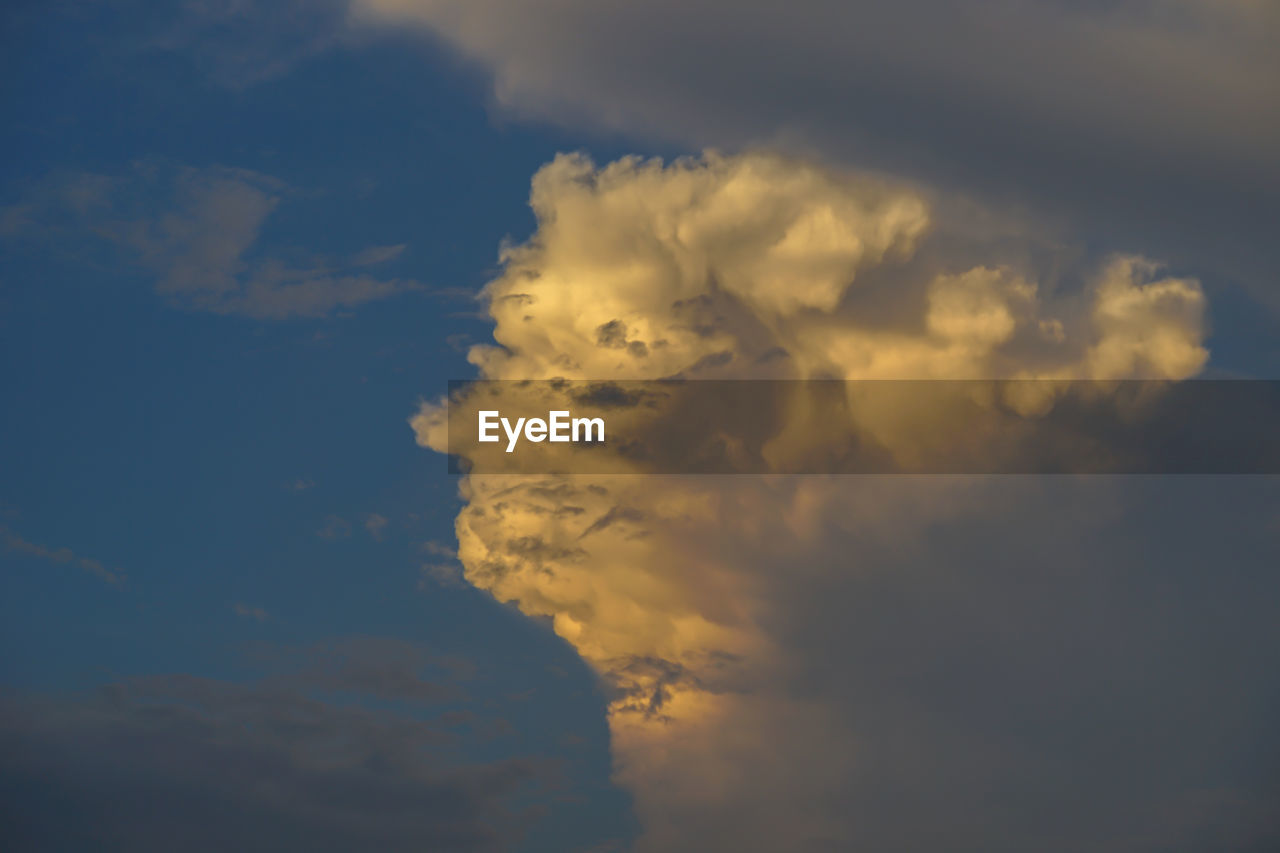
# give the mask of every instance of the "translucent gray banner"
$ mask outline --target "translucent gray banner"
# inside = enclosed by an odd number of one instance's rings
[[[503,474],[1280,474],[1280,382],[1259,380],[1127,381],[1034,380],[574,381],[452,381],[446,404],[424,413],[436,448],[447,447],[450,473]]]

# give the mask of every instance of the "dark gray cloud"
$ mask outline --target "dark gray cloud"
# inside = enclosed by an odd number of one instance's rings
[[[460,695],[458,688],[425,680],[424,673],[465,674],[465,666],[395,641],[366,639],[261,655],[283,672],[246,685],[182,675],[135,678],[80,695],[6,693],[0,701],[0,786],[5,796],[0,843],[6,850],[303,850],[334,851],[392,850],[487,851],[512,849],[561,780],[554,760],[511,754],[467,761],[464,731],[493,723],[440,703]]]
[[[767,144],[923,179],[931,184],[969,191],[1051,223],[1065,223],[1106,247],[1141,251],[1252,285],[1275,305],[1280,301],[1270,287],[1277,258],[1271,233],[1280,210],[1280,77],[1280,7],[1266,0],[1111,0],[1083,3],[1037,0],[960,4],[935,0],[684,2],[596,3],[585,0],[509,4],[488,0],[358,0],[354,6],[375,20],[419,23],[493,75],[495,96],[503,107],[527,116],[606,128],[697,147]]]
[[[1265,851],[1280,845],[1274,805],[1280,798],[1280,743],[1273,721],[1280,712],[1279,631],[1272,606],[1280,592],[1276,483],[1273,478],[998,478],[945,484],[934,478],[849,481],[845,490],[883,508],[856,515],[833,501],[821,549],[770,556],[805,567],[770,588],[778,604],[770,630],[789,647],[788,691],[833,705],[852,739],[854,755],[833,790],[852,849],[983,851]],[[923,526],[903,515],[949,491],[961,500]],[[805,733],[779,734],[779,748],[802,751]],[[771,558],[744,554],[739,559],[763,565]]]

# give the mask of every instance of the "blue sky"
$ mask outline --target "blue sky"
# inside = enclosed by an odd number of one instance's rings
[[[290,648],[363,635],[395,638],[474,662],[464,699],[445,708],[471,708],[512,727],[496,739],[468,735],[462,761],[525,754],[563,759],[566,797],[539,826],[586,847],[631,831],[626,797],[610,786],[601,693],[581,660],[549,632],[470,587],[433,582],[421,569],[453,558],[423,552],[426,541],[452,545],[456,481],[444,475],[444,460],[417,448],[407,422],[421,397],[441,393],[448,378],[469,375],[464,347],[488,333],[471,296],[492,274],[503,238],[523,239],[533,227],[527,201],[529,176],[557,151],[585,140],[494,119],[478,80],[418,42],[392,40],[315,56],[272,78],[232,87],[180,51],[161,50],[137,35],[161,12],[141,4],[127,17],[42,3],[6,11],[2,204],[41,204],[38,226],[20,227],[4,239],[0,328],[6,404],[1,418],[0,501],[6,534],[48,551],[1,550],[5,686],[75,691],[137,675],[184,673],[241,681],[257,674],[245,651],[257,643]],[[227,167],[269,176],[278,201],[247,248],[245,258],[347,257],[371,246],[404,246],[377,274],[421,282],[422,289],[319,317],[265,319],[205,312],[155,293],[158,275],[86,217],[57,207],[56,186],[100,176],[117,182],[129,216],[160,217],[174,205],[173,175]],[[65,547],[124,576],[117,584],[47,555]],[[620,150],[618,141],[595,140],[604,158]]]

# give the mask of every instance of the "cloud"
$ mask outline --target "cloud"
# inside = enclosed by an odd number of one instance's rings
[[[78,555],[69,548],[52,548],[28,541],[12,531],[6,526],[0,524],[0,537],[9,551],[26,555],[57,564],[72,564],[110,584],[116,585],[125,582],[126,576],[120,569],[108,569],[99,560]]]
[[[384,538],[386,529],[389,523],[388,519],[376,513],[372,513],[367,515],[364,522],[364,526],[369,535],[377,541],[381,542]]]
[[[1280,36],[1280,11],[1267,0],[1119,0],[1104,3],[1022,0],[959,6],[942,0],[868,0],[859,3],[801,2],[595,3],[586,0],[527,2],[512,8],[496,0],[355,0],[356,19],[388,27],[417,26],[491,75],[496,103],[515,114],[576,126],[601,127],[699,149],[711,145],[733,150],[763,144],[863,168],[876,168],[1022,206],[1044,221],[1068,220],[1077,232],[1115,248],[1134,248],[1249,281],[1276,306],[1280,299],[1270,285],[1277,258],[1268,228],[1280,207],[1280,58],[1271,47]]]
[[[464,659],[435,654],[414,644],[389,638],[373,637],[356,637],[294,649],[266,649],[257,656],[258,662],[284,673],[273,677],[273,683],[307,691],[321,690],[326,692],[369,696],[380,700],[426,707],[466,697],[458,684],[474,676],[474,666]],[[433,678],[423,677],[430,672]]]
[[[428,589],[431,585],[447,589],[453,589],[466,588],[462,567],[456,563],[424,563],[420,569],[423,579],[419,584],[419,589]]]
[[[86,174],[54,176],[32,191],[26,199],[0,212],[0,234],[13,239],[90,233],[124,250],[138,265],[156,277],[155,291],[177,307],[270,320],[323,316],[423,288],[414,280],[377,278],[360,270],[395,258],[402,246],[371,247],[344,263],[306,252],[292,261],[261,252],[260,239],[267,220],[288,195],[288,188],[277,179],[248,170],[223,167],[169,169],[144,163],[131,176],[117,177]]]
[[[446,713],[427,719],[421,709],[439,710],[442,694],[418,675],[427,657],[405,644],[365,641],[296,652],[303,669],[240,684],[185,675],[166,675],[120,681],[84,695],[7,694],[0,699],[0,762],[11,797],[2,836],[7,850],[84,848],[142,850],[272,850],[300,845],[310,850],[390,850],[493,851],[512,849],[553,795],[558,773],[550,759],[505,753],[486,746],[487,759],[468,762],[458,756],[465,732]],[[413,712],[386,703],[410,700]],[[341,691],[341,701],[325,698]]]
[[[1275,543],[1254,537],[1254,516],[1274,517],[1274,484],[1013,478],[583,476],[462,478],[457,551],[466,581],[553,627],[607,684],[616,779],[632,792],[644,831],[637,850],[1015,850],[1263,848],[1280,833],[1264,807],[1273,796],[1267,698],[1277,682],[1261,650],[1275,646],[1276,628],[1256,595],[1275,592]],[[1189,378],[1204,366],[1204,297],[1198,284],[1134,255],[1089,258],[1072,276],[1021,235],[982,233],[914,189],[768,154],[712,155],[666,164],[629,158],[598,169],[582,156],[562,156],[535,175],[531,200],[539,226],[528,242],[505,250],[503,271],[485,290],[497,345],[472,347],[469,357],[484,379],[796,378]],[[855,415],[889,447],[953,440],[946,421],[891,405]],[[444,449],[442,409],[427,403],[412,421],[420,444]],[[818,427],[799,409],[776,412],[798,451]],[[1226,529],[1249,541],[1231,549],[1230,580],[1217,573]],[[618,416],[646,418],[646,406],[619,405]]]
[[[268,618],[268,614],[266,610],[261,607],[247,605],[243,603],[236,603],[233,608],[234,613],[240,617],[253,620],[263,624]]]
[[[528,243],[503,250],[504,273],[485,288],[497,346],[475,345],[468,356],[486,378],[564,378],[759,377],[930,378],[1188,376],[1204,364],[1204,300],[1198,281],[1162,275],[1159,266],[1135,255],[1104,258],[1072,288],[1047,277],[1043,287],[1034,269],[999,244],[1007,235],[962,234],[918,190],[766,153],[730,156],[713,153],[672,163],[627,158],[598,169],[582,155],[561,155],[534,176],[531,201],[540,229]],[[988,255],[976,265],[952,244],[963,239]]]
[[[131,9],[132,32],[123,41],[127,49],[171,54],[193,65],[215,84],[238,91],[279,77],[334,48],[358,42],[355,32],[345,26],[346,3],[341,0],[186,0],[182,2]]]
[[[456,558],[456,550],[444,543],[433,540],[429,540],[422,544],[421,549],[424,553],[444,557],[451,559]]]
[[[419,589],[427,589],[433,586],[448,589],[464,588],[466,584],[464,579],[462,566],[457,561],[458,556],[455,549],[445,544],[432,540],[422,543],[421,552],[443,560],[423,563],[419,570],[423,578],[419,583]]]
[[[323,527],[317,533],[318,536],[325,539],[342,539],[349,538],[351,534],[351,524],[340,516],[330,514],[326,516]]]
[[[380,264],[391,260],[402,254],[406,248],[405,243],[392,245],[370,247],[359,252],[350,260],[353,266],[367,266]]]

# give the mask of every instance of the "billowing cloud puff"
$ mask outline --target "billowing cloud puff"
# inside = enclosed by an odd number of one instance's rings
[[[665,168],[660,162],[627,158],[598,171],[584,156],[562,155],[535,175],[531,203],[540,220],[539,234],[529,243],[505,252],[506,274],[488,288],[497,341],[515,354],[477,348],[472,355],[487,377],[654,377],[726,365],[725,359],[764,356],[770,337],[787,336],[786,326],[807,315],[832,313],[859,272],[908,251],[929,224],[926,206],[918,197],[766,156],[731,158],[711,154],[703,161],[682,161]]]
[[[1093,309],[1066,330],[1062,319],[1046,314],[1035,283],[1010,266],[983,266],[884,280],[904,268],[932,226],[929,202],[915,191],[762,153],[731,157],[712,154],[671,164],[628,158],[599,169],[581,155],[562,155],[535,175],[531,200],[540,228],[528,243],[504,251],[505,273],[486,288],[499,347],[476,347],[470,356],[485,378],[652,379],[678,375],[694,377],[987,378],[1012,376],[1180,378],[1196,372],[1208,356],[1202,346],[1204,301],[1197,281],[1157,277],[1157,266],[1139,258],[1117,257],[1105,267],[1090,288]],[[878,275],[872,310],[864,310],[863,279]]]
[[[1082,777],[1081,750],[1102,750],[1119,720],[1087,708],[1079,722],[1047,711],[1038,693],[1012,707],[1021,688],[1057,696],[1161,659],[1150,647],[1102,656],[1112,625],[1085,639],[1081,659],[1052,660],[1070,639],[1053,597],[1077,602],[1116,581],[1105,570],[1069,571],[1075,560],[1093,567],[1089,535],[1119,512],[1109,486],[1053,489],[1031,480],[1004,483],[963,479],[583,476],[465,478],[457,554],[469,582],[551,624],[608,682],[617,778],[635,793],[644,850],[905,849],[1027,849],[1053,831],[1070,850],[1136,833],[1166,833],[1196,780],[1181,756],[1151,763],[1159,772],[1123,789]],[[599,170],[581,156],[561,156],[534,178],[532,200],[540,226],[528,243],[505,250],[503,273],[486,289],[498,346],[478,346],[469,355],[484,379],[1006,377],[1095,378],[1191,376],[1203,365],[1203,298],[1196,281],[1166,277],[1142,258],[1112,258],[1077,292],[1046,293],[1026,265],[948,263],[932,242],[941,228],[928,201],[914,191],[765,154],[709,156],[669,164],[627,158]],[[1155,713],[1182,685],[1165,678],[1149,694],[1120,690],[1128,714]],[[1226,812],[1207,800],[1204,820],[1253,827],[1257,805],[1245,792]],[[413,421],[421,444],[444,450],[440,408],[428,404]],[[914,426],[912,411],[866,413],[888,443]],[[1141,775],[1145,748],[1116,751],[1098,765]],[[1087,815],[1063,830],[1054,797],[1080,797]],[[1007,561],[1048,541],[1056,550],[1017,576]],[[1140,616],[1164,631],[1174,609]],[[1127,820],[1108,810],[1127,796],[1135,810]],[[1042,750],[1023,753],[1005,724]],[[1196,741],[1180,716],[1169,727]]]

